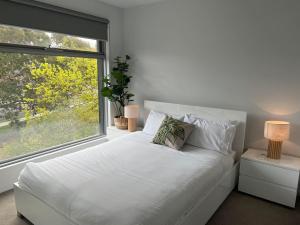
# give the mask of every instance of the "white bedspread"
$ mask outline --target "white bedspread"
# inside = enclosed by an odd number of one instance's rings
[[[207,194],[211,188],[233,164],[233,157],[229,155],[226,156],[214,151],[201,149],[190,146],[185,146],[185,150],[182,152],[151,143],[151,137],[141,132],[140,131],[85,150],[39,163],[28,163],[19,177],[19,184],[22,189],[29,192],[72,220],[74,224],[83,225],[168,225],[173,224],[203,196]]]

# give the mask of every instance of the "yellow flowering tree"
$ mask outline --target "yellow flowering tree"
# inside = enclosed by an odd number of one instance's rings
[[[87,121],[98,119],[98,94],[97,71],[97,59],[66,57],[59,56],[45,58],[45,62],[41,63],[39,62],[30,64],[31,80],[26,84],[24,92],[25,97],[24,99],[25,105],[24,105],[27,121],[33,116],[37,116],[44,118],[50,113],[58,109],[72,110],[78,114],[80,119]]]

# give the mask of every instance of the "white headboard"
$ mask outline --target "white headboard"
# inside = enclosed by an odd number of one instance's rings
[[[237,152],[237,156],[236,159],[240,159],[241,154],[243,153],[244,147],[245,133],[246,125],[247,113],[242,111],[228,110],[226,109],[212,108],[196,106],[185,105],[161,102],[145,100],[144,103],[144,115],[145,121],[148,116],[149,112],[152,110],[174,115],[182,115],[190,113],[198,116],[204,119],[221,121],[226,120],[238,121],[239,123],[237,129],[235,138],[233,144],[233,150]]]

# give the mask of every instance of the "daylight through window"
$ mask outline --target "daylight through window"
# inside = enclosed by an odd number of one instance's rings
[[[5,162],[51,149],[55,149],[59,146],[95,137],[101,135],[104,129],[102,118],[104,113],[102,101],[99,95],[100,79],[103,69],[104,55],[98,50],[101,43],[95,40],[67,35],[3,25],[0,25],[0,162]]]

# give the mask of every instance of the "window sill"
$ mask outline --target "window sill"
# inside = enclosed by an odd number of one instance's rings
[[[93,143],[94,141],[98,141],[105,137],[104,135],[101,136],[99,135],[91,137],[84,139],[83,139],[76,141],[63,144],[62,145],[51,148],[45,149],[40,151],[34,152],[10,159],[1,161],[0,166],[0,170],[2,167],[6,167],[10,165],[14,165],[20,162],[27,161],[31,159],[37,158],[42,156],[47,155],[58,152],[67,150],[71,148],[80,148],[80,146]]]
[[[126,130],[122,130],[117,128],[114,126],[110,126],[108,127],[107,128],[107,135],[106,137],[108,140],[112,140],[119,137],[132,133],[133,132],[129,132],[126,128]],[[139,127],[138,126],[137,131],[141,131],[142,129],[143,128]]]

